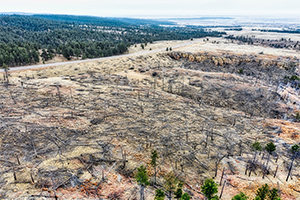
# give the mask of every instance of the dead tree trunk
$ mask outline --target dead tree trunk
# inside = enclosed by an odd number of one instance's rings
[[[222,182],[225,170],[225,168],[224,166],[222,173],[220,181],[220,185],[219,183],[220,187],[222,184]]]
[[[223,192],[227,181],[227,177],[226,180],[225,180],[223,185],[222,188],[219,198],[220,200],[222,198]]]
[[[278,164],[277,166],[274,174],[274,178],[275,178],[278,170]]]
[[[8,74],[8,69],[5,69],[6,81],[6,87],[8,88],[9,83]]]
[[[62,101],[61,96],[60,90],[59,89],[59,85],[56,85],[57,90],[59,97],[59,99],[60,103]]]
[[[291,173],[294,161],[296,157],[296,153],[293,157],[291,165],[289,169],[288,175],[286,179],[287,182],[289,178]]]

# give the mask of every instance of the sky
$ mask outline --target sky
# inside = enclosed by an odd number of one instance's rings
[[[157,17],[155,16],[164,17],[201,16],[208,15],[213,16],[220,15],[218,16],[249,15],[255,15],[264,16],[268,15],[277,16],[300,16],[300,0],[146,0],[148,1],[142,0],[0,0],[0,12],[16,12],[60,14],[89,15],[95,16],[126,17]]]

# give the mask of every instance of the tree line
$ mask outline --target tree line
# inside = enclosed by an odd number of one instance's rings
[[[239,36],[230,35],[225,37],[225,38],[231,40],[233,43],[233,40],[237,41],[250,45],[257,45],[268,46],[273,48],[277,48],[292,49],[298,50],[300,49],[300,45],[299,41],[292,41],[290,37],[289,39],[281,38],[280,40],[276,39],[276,40],[269,39],[265,39],[255,38],[254,36],[250,37],[241,35]]]

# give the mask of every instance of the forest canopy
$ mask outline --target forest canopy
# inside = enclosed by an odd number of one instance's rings
[[[17,15],[0,15],[0,66],[3,66],[4,63],[9,66],[16,66],[39,63],[41,57],[43,61],[51,60],[56,55],[62,55],[69,60],[73,57],[77,57],[78,59],[95,58],[121,54],[126,52],[129,46],[138,43],[150,43],[161,40],[181,40],[193,38],[198,38],[210,36],[219,37],[226,33],[221,32],[209,31],[199,27],[171,27],[175,23],[155,20],[120,18],[109,18],[82,16],[60,15],[33,15],[29,16]]]

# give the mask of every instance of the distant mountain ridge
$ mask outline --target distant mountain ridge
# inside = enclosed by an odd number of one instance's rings
[[[19,12],[0,12],[0,15],[33,15],[33,13]]]

